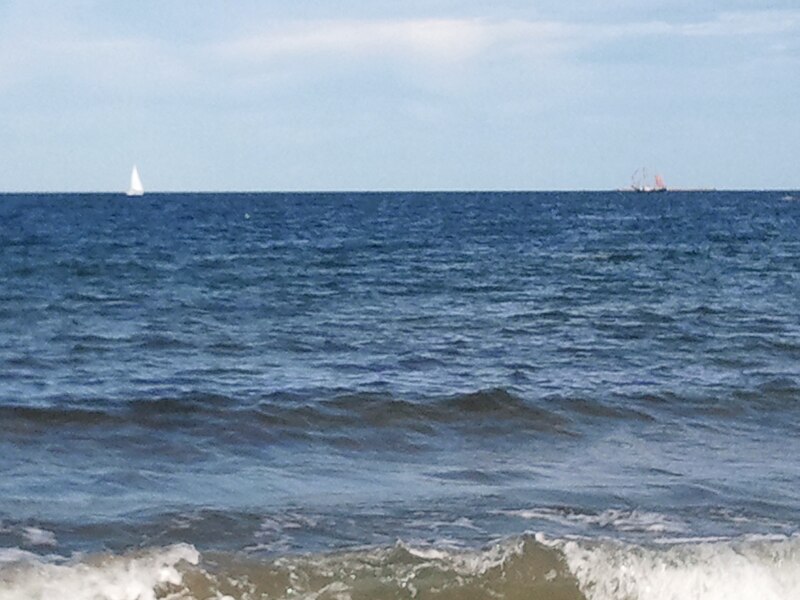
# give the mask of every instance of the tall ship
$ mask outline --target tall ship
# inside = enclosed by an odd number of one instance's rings
[[[645,168],[640,168],[635,171],[632,176],[632,181],[630,189],[635,192],[644,193],[654,193],[667,191],[666,185],[661,175],[656,173],[651,182]]]

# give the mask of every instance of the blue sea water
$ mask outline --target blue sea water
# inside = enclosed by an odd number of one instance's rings
[[[0,195],[0,598],[388,598],[787,599],[800,597],[800,203],[795,192],[544,193],[149,194],[136,200],[113,194]]]

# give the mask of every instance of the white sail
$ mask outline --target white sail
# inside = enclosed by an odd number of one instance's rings
[[[142,183],[137,167],[134,165],[132,170],[130,183],[130,187],[126,194],[129,196],[142,196],[144,193],[144,191]]]

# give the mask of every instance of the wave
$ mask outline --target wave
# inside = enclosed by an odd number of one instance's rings
[[[365,421],[372,425],[389,426],[404,422],[410,425],[419,424],[464,425],[484,427],[513,423],[515,428],[554,432],[563,431],[568,421],[556,412],[544,407],[537,406],[501,388],[495,388],[457,395],[425,402],[413,402],[375,394],[347,394],[321,403],[324,410],[343,415],[350,415],[355,423]]]
[[[588,600],[720,600],[734,598],[741,600],[787,600],[800,597],[800,537],[776,539],[755,539],[736,541],[685,542],[663,547],[644,547],[618,542],[595,542],[561,541],[554,544],[563,554],[571,574],[577,579],[581,590]]]
[[[499,429],[558,434],[568,433],[568,420],[553,410],[533,404],[502,389],[493,389],[443,398],[415,401],[394,398],[390,395],[365,393],[344,393],[322,400],[289,393],[275,393],[256,401],[244,401],[225,395],[194,392],[183,395],[113,401],[94,400],[83,402],[67,401],[41,406],[0,405],[0,427],[10,431],[46,427],[92,426],[99,427],[131,425],[148,428],[194,428],[206,426],[214,430],[221,422],[233,429],[260,429],[274,435],[324,434],[330,432],[340,435],[344,428],[385,430],[391,428],[414,433],[434,433],[442,427],[486,431]]]
[[[398,542],[390,547],[359,549],[328,554],[296,555],[273,558],[223,553],[202,554],[192,545],[182,544],[116,555],[106,554],[63,559],[46,557],[15,549],[0,550],[0,600],[42,599],[103,600],[209,599],[242,600],[255,598],[324,600],[439,599],[443,600],[493,598],[501,599],[584,600],[787,600],[800,597],[800,538],[691,541],[648,547],[603,540],[549,539],[537,534],[504,540],[479,550]]]
[[[169,590],[184,587],[185,566],[198,564],[200,555],[197,550],[188,545],[176,545],[170,547],[119,556],[99,555],[83,560],[64,561],[42,560],[29,553],[14,550],[0,552],[0,600],[27,600],[33,598],[44,600],[59,600],[63,598],[74,600],[153,600],[170,597]],[[184,595],[176,597],[193,598],[197,597]]]
[[[83,407],[22,406],[0,406],[0,429],[20,432],[32,427],[37,428],[64,426],[93,426],[119,421],[105,410]],[[18,429],[21,424],[25,429]]]
[[[105,428],[131,426],[144,429],[204,431],[212,435],[225,429],[277,439],[282,437],[306,439],[334,434],[340,439],[343,432],[351,432],[361,438],[367,430],[379,433],[390,429],[399,434],[432,435],[448,430],[466,434],[500,434],[577,436],[608,421],[651,423],[686,419],[687,415],[708,419],[709,424],[747,417],[756,413],[792,412],[800,408],[800,388],[794,377],[769,380],[748,390],[738,390],[728,396],[718,396],[712,392],[707,396],[685,397],[669,391],[625,394],[596,397],[550,394],[534,399],[523,397],[503,388],[491,388],[453,395],[410,399],[395,397],[389,393],[372,393],[332,390],[294,392],[279,391],[263,395],[251,394],[243,398],[218,393],[198,392],[149,397],[142,396],[125,399],[89,399],[59,398],[37,405],[0,404],[0,431],[23,433],[32,429],[83,427]]]

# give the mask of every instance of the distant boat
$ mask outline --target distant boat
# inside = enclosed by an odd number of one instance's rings
[[[642,168],[643,169],[637,169],[632,176],[631,190],[636,192],[643,193],[666,192],[667,188],[663,179],[659,173],[655,175],[652,186],[649,184],[646,169]]]
[[[126,194],[128,196],[141,196],[144,194],[144,190],[140,176],[137,168],[134,164],[131,174],[130,186]]]

